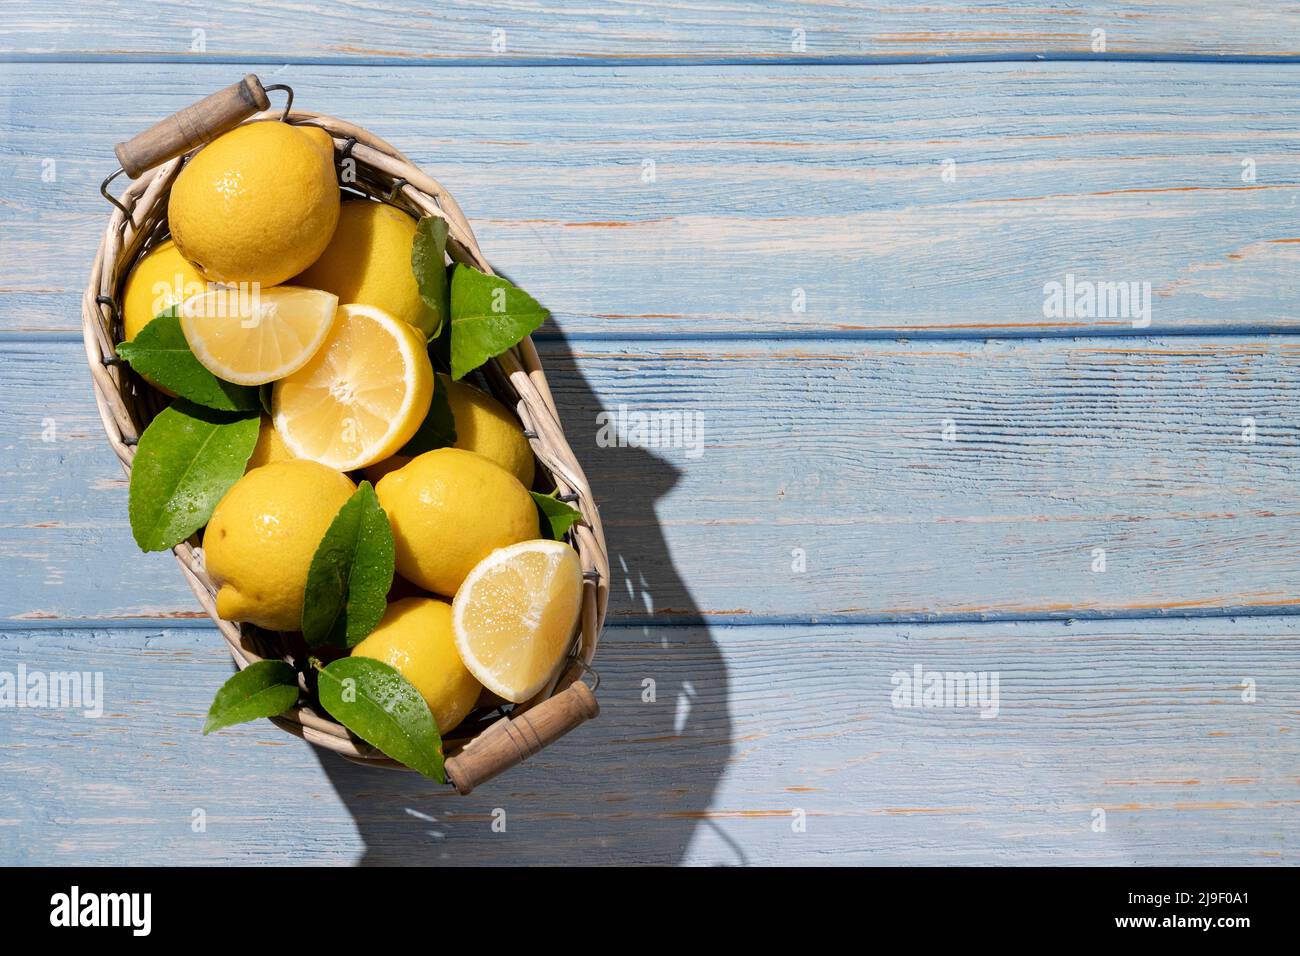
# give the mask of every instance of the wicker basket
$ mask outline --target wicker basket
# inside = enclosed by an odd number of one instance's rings
[[[329,116],[292,110],[292,90],[285,110],[271,113],[264,88],[253,76],[186,109],[117,149],[124,168],[105,181],[104,196],[115,204],[92,268],[82,307],[83,333],[95,397],[110,444],[129,475],[139,434],[168,401],[117,359],[113,348],[121,339],[120,294],[126,276],[141,255],[167,237],[167,202],[170,189],[185,160],[202,144],[241,122],[278,121],[323,127],[334,139],[337,162],[346,173],[343,189],[391,203],[416,216],[438,216],[449,223],[448,252],[453,259],[491,273],[464,213],[445,188],[385,141],[359,127]],[[609,581],[607,549],[591,489],[565,438],[553,398],[533,343],[527,339],[483,368],[488,389],[517,412],[542,470],[584,516],[568,536],[580,557],[585,579],[580,627],[567,667],[536,697],[511,709],[475,710],[444,742],[448,780],[461,794],[523,760],[599,711],[591,687],[580,679],[590,668],[605,616]],[[239,668],[269,656],[294,661],[285,641],[275,634],[221,620],[215,612],[215,586],[205,573],[198,535],[172,549],[200,604],[216,624]],[[301,702],[274,723],[312,743],[371,767],[402,767],[357,738],[310,702]],[[109,183],[124,170],[135,178],[117,200],[108,191]]]

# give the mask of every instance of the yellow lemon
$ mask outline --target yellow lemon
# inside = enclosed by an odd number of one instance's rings
[[[246,471],[280,461],[292,460],[296,458],[283,442],[268,416],[264,415],[260,419],[258,440],[246,466]]]
[[[172,240],[167,240],[149,251],[137,263],[127,279],[123,294],[123,307],[124,341],[132,341],[146,325],[161,313],[206,290],[206,280],[181,254]]]
[[[556,672],[572,642],[581,609],[582,573],[578,554],[564,542],[532,540],[494,551],[474,567],[456,594],[453,605],[453,622],[457,649],[467,668],[488,690],[509,701],[522,702],[537,694]]]
[[[168,208],[169,225],[179,251],[209,279],[224,283],[255,283],[269,287],[283,282],[308,267],[326,249],[338,221],[340,200],[332,153],[327,156],[322,139],[326,134],[274,121],[248,123],[226,132],[198,152],[178,175],[170,194]]]
[[[446,447],[415,457],[410,463],[380,479],[375,490],[393,529],[397,572],[410,581],[430,591],[451,597],[477,562],[498,548],[539,536],[537,509],[526,489],[514,476],[479,454]]]
[[[206,280],[180,253],[173,241],[169,239],[150,250],[139,260],[129,275],[124,288],[122,301],[123,339],[128,342],[133,340],[145,326],[165,310],[178,306],[188,298],[202,293],[206,287]],[[151,385],[173,398],[175,393],[158,385],[145,377]]]
[[[294,284],[322,289],[338,295],[340,302],[374,306],[419,329],[428,337],[434,330],[434,315],[421,298],[411,264],[412,246],[416,231],[416,221],[404,212],[390,205],[366,200],[356,200],[342,203],[338,224],[329,245],[317,260],[294,280]]]
[[[531,488],[534,478],[534,457],[517,419],[505,406],[483,391],[465,383],[454,381],[445,373],[437,373],[440,388],[445,389],[454,418],[457,437],[454,447],[478,453],[509,471],[527,488]],[[367,469],[365,475],[372,483],[409,462],[409,456],[396,455]]]
[[[341,306],[328,338],[311,360],[299,370],[275,383],[272,393],[272,416],[277,430],[292,455],[317,461],[343,472],[358,469],[389,457],[412,438],[427,414],[433,394],[433,372],[422,333],[374,307],[350,304]]]
[[[330,134],[322,128],[308,125],[300,125],[293,127],[308,137],[309,141],[319,148],[327,160],[332,164],[334,159],[334,142]]]
[[[391,602],[375,630],[352,649],[351,655],[374,659],[392,666],[419,692],[429,706],[440,734],[445,735],[457,726],[475,706],[482,688],[465,666],[457,652],[452,625],[452,608],[446,602],[432,598],[410,597]]]
[[[346,476],[317,462],[297,460],[272,463],[249,471],[233,485],[217,505],[203,537],[205,569],[219,588],[216,601],[217,614],[225,620],[248,622],[269,630],[294,631],[300,629],[307,578],[312,558],[320,542],[339,509],[355,491],[354,483]]]
[[[338,302],[334,295],[320,290],[286,286],[252,290],[231,286],[216,287],[183,303],[179,310],[182,331],[196,359],[220,379],[244,385],[261,385],[284,377],[304,366],[321,347],[334,323]]]

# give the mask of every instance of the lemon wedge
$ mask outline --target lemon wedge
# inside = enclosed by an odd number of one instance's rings
[[[578,555],[569,545],[558,541],[532,540],[495,550],[475,566],[458,590],[453,601],[453,626],[457,650],[470,673],[491,692],[509,701],[524,702],[540,691],[555,673],[570,646],[578,622],[582,595],[582,572]]]
[[[318,290],[283,285],[263,290],[247,287],[221,286],[196,295],[182,303],[179,316],[183,334],[198,361],[221,379],[241,385],[260,385],[285,377],[305,365],[322,345],[334,323],[338,296]]]
[[[421,331],[377,308],[356,304],[341,305],[326,340],[304,366],[275,383],[272,393],[272,417],[276,430],[293,456],[313,460],[343,472],[365,467],[393,455],[413,437],[428,412],[434,390],[434,375]]]

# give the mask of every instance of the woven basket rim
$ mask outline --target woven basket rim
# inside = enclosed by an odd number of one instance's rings
[[[166,236],[166,202],[174,179],[194,150],[144,172],[127,186],[118,200],[132,215],[128,218],[120,208],[113,208],[96,254],[82,303],[82,330],[97,408],[110,444],[128,476],[144,418],[151,418],[167,401],[122,364],[113,350],[122,333],[117,304],[123,280],[139,257]],[[604,623],[608,601],[609,565],[602,524],[590,486],[568,443],[536,349],[530,336],[483,368],[491,392],[517,412],[539,465],[552,477],[561,495],[572,496],[584,519],[569,533],[584,571],[583,603],[572,661],[539,694],[512,709],[515,717],[568,686],[590,668]],[[343,187],[402,208],[418,216],[438,216],[448,223],[450,257],[493,275],[493,270],[482,253],[466,216],[449,191],[386,141],[359,126],[325,114],[297,110],[285,115],[277,109],[253,115],[243,122],[281,121],[324,128],[335,141],[336,162],[351,159],[357,176]],[[236,665],[242,670],[268,652],[267,636],[217,617],[214,586],[204,571],[197,535],[171,549],[198,601],[219,630]],[[408,769],[357,738],[316,708],[301,704],[272,721],[290,733],[364,765]],[[444,744],[448,758],[491,731],[497,720],[485,715],[474,726],[475,734],[462,734],[463,723]]]

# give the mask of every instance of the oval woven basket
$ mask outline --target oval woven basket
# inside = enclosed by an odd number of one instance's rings
[[[449,781],[462,793],[524,759],[597,712],[594,698],[580,677],[589,672],[604,621],[608,594],[608,557],[599,516],[591,489],[564,436],[556,406],[534,345],[528,338],[484,367],[484,385],[519,416],[541,469],[584,517],[568,534],[585,572],[580,626],[567,665],[538,696],[513,708],[477,709],[444,741]],[[120,293],[127,274],[139,257],[168,236],[167,205],[170,189],[192,150],[142,172],[116,201],[94,261],[82,304],[83,334],[96,402],[111,446],[129,476],[139,434],[169,400],[149,386],[116,357],[115,345],[121,341]],[[448,191],[391,145],[362,128],[329,116],[301,111],[262,110],[243,122],[276,121],[318,126],[329,132],[335,143],[337,166],[346,173],[342,189],[393,204],[418,217],[437,216],[448,222],[450,258],[491,274],[467,219]],[[199,534],[172,549],[197,599],[218,628],[239,668],[269,656],[295,661],[281,635],[219,619],[215,609],[215,587],[204,570]],[[406,769],[353,735],[304,697],[294,709],[272,720],[283,729],[364,765]]]

